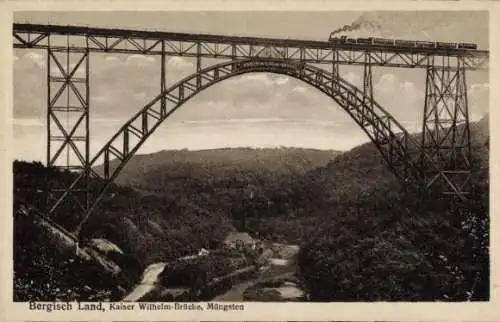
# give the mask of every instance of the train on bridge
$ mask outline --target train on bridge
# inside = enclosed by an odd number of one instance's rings
[[[369,38],[349,38],[346,36],[337,37],[333,37],[331,34],[328,41],[335,44],[348,44],[371,45],[386,47],[403,47],[407,48],[428,49],[447,49],[470,50],[477,50],[477,44],[469,43],[459,43],[437,42],[425,41],[403,40],[394,39],[378,38],[371,37]]]

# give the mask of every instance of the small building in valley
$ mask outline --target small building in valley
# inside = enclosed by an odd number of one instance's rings
[[[257,241],[251,237],[248,233],[240,232],[231,232],[226,238],[224,242],[225,246],[229,248],[237,249],[241,249],[249,247],[253,249],[257,248]]]

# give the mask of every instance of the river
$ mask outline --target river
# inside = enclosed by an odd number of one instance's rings
[[[158,262],[149,265],[144,271],[140,282],[135,287],[122,301],[126,301],[133,302],[137,301],[151,291],[156,287],[158,281],[158,277],[164,269],[167,264],[166,262]],[[190,255],[179,258],[179,260],[186,260],[195,258],[199,255]]]
[[[269,280],[293,277],[295,271],[295,267],[290,267],[288,272],[282,270],[282,266],[278,271],[274,270],[274,267],[270,267],[270,272],[265,272],[265,274],[261,274],[257,277],[244,282],[233,285],[231,289],[224,293],[215,297],[213,300],[216,301],[228,301],[237,302],[245,300],[243,294],[247,289],[261,282]]]
[[[267,269],[259,271],[256,277],[249,280],[243,281],[234,285],[226,292],[215,297],[213,301],[244,301],[243,293],[249,288],[259,283],[278,279],[293,278],[296,268],[294,261],[282,259],[272,258]],[[164,269],[167,263],[163,262],[158,262],[150,265],[145,269],[140,282],[128,295],[123,298],[123,301],[135,302],[139,300],[155,288],[158,282],[158,277]],[[301,292],[297,287],[284,285],[275,289],[285,297],[289,296],[291,297],[295,296]],[[187,259],[196,257],[198,255],[189,255],[180,259]]]
[[[155,287],[158,280],[159,275],[164,269],[167,263],[161,262],[155,263],[148,266],[145,270],[142,277],[141,282],[121,301],[130,302],[135,302],[142,298],[145,295],[151,291]]]

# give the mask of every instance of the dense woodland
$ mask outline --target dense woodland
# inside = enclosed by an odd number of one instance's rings
[[[391,181],[387,169],[379,162],[366,161],[379,159],[373,146],[369,144],[354,149],[336,159],[322,170],[327,174],[316,188],[335,193],[322,193],[318,189],[314,214],[322,224],[306,237],[299,258],[300,275],[308,286],[312,300],[363,300],[367,301],[382,300],[487,300],[489,296],[489,196],[488,121],[486,117],[471,128],[475,174],[471,180],[472,192],[466,204],[436,195],[417,197],[414,192],[405,190],[397,181]],[[345,186],[342,178],[351,178]]]
[[[368,143],[344,153],[297,149],[227,149],[204,151],[165,151],[151,155],[135,156],[124,169],[110,190],[111,197],[104,201],[85,227],[84,234],[86,238],[104,237],[115,243],[129,255],[123,260],[132,280],[137,279],[146,265],[159,261],[165,261],[196,252],[201,248],[218,249],[228,232],[236,230],[247,231],[259,238],[301,244],[298,262],[299,276],[308,289],[313,300],[483,300],[488,298],[489,271],[488,250],[489,237],[488,126],[486,118],[472,127],[476,173],[473,179],[472,204],[465,205],[434,196],[417,197],[413,191],[407,191],[389,170],[373,145]],[[36,188],[64,180],[73,175],[45,168],[40,164],[14,162],[15,210],[23,204],[42,204],[43,196]],[[17,238],[23,243],[15,243],[16,276],[28,276],[31,268],[26,255],[21,256],[30,240],[23,238],[23,225],[16,223]],[[67,227],[73,227],[78,220],[69,212],[57,213],[54,220]],[[224,270],[232,264],[220,268],[222,261],[204,262],[203,274],[207,276],[216,270]],[[45,269],[41,266],[33,270],[40,275]]]
[[[250,192],[247,187],[251,186],[256,195],[262,192],[258,189],[272,190],[271,185],[277,186],[281,179],[296,173],[302,173],[321,165],[325,165],[337,152],[283,148],[279,149],[227,149],[203,151],[166,151],[155,155],[137,156],[138,159],[146,158],[150,161],[133,159],[118,181],[129,180],[138,184],[132,187],[112,184],[107,197],[85,227],[82,234],[85,239],[104,237],[118,245],[127,255],[115,259],[128,273],[130,280],[137,281],[145,267],[154,262],[171,260],[196,253],[202,248],[211,249],[220,248],[225,237],[239,225],[241,214],[245,209],[239,206]],[[43,209],[45,195],[42,190],[46,186],[60,187],[71,182],[75,174],[45,168],[41,163],[31,163],[16,161],[14,165],[14,190],[15,228],[19,236],[27,236],[25,226],[27,222],[20,214],[21,205],[34,206]],[[46,263],[65,262],[66,258],[59,260],[62,255],[51,252],[37,252],[37,246],[45,236],[39,238],[23,238],[21,243],[15,243],[16,275],[21,277],[18,284],[24,290],[19,299],[25,299],[33,271],[37,274],[53,275],[54,268],[48,272]],[[198,277],[212,276],[215,271],[225,272],[233,266],[232,261],[221,261],[220,256],[203,260],[199,265],[191,265]],[[79,218],[77,208],[74,204],[63,204],[52,219],[69,230],[75,227]],[[30,257],[43,258],[41,264],[33,268]],[[77,272],[86,268],[81,268],[75,272],[69,272],[68,280],[79,278]],[[101,186],[94,180],[91,185],[94,194]],[[50,287],[41,294],[60,294]],[[138,164],[150,166],[137,169]],[[158,169],[154,166],[165,166],[167,169]],[[99,282],[95,280],[95,287],[99,287]],[[186,284],[196,281],[195,277]],[[38,236],[34,231],[30,236]],[[130,175],[131,169],[136,178]]]

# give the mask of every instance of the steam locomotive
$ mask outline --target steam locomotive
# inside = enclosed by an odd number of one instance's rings
[[[436,42],[421,41],[401,40],[390,39],[380,38],[348,38],[347,36],[335,37],[331,35],[329,39],[329,42],[337,44],[352,44],[373,45],[387,47],[395,47],[418,48],[429,48],[448,49],[471,50],[477,50],[477,44],[469,43],[458,43]]]

